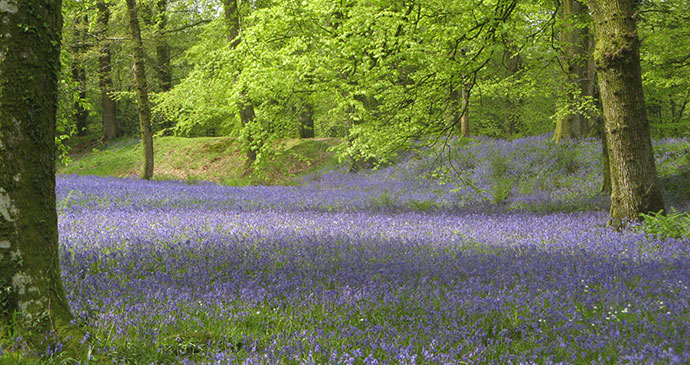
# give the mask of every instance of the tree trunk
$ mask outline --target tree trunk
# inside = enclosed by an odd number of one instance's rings
[[[313,109],[311,105],[308,102],[303,105],[303,109],[299,115],[299,130],[300,138],[314,138],[315,136],[314,130]]]
[[[79,342],[84,336],[69,322],[73,319],[60,275],[55,186],[55,142],[57,89],[62,21],[60,0],[1,2],[0,43],[0,172],[0,289],[0,327],[13,325],[12,316],[18,320],[14,323],[17,334],[27,340],[34,350],[41,352],[61,341],[67,350],[78,356],[83,356],[83,347]]]
[[[594,75],[590,73],[591,68],[587,66],[590,58],[590,37],[589,30],[578,23],[578,18],[585,16],[588,12],[587,7],[578,0],[563,0],[560,16],[566,24],[560,36],[563,47],[563,62],[566,66],[567,80],[564,91],[568,107],[578,104],[583,96],[593,96],[591,92],[594,81]],[[557,144],[561,139],[578,139],[584,137],[590,128],[587,116],[580,112],[574,111],[568,114],[562,115],[556,120],[556,127],[553,139]]]
[[[72,52],[72,58],[71,71],[73,81],[77,84],[78,98],[74,103],[74,113],[77,136],[85,136],[87,132],[88,112],[84,106],[86,98],[86,71],[84,65],[84,54],[86,49],[85,45],[86,39],[86,27],[88,23],[88,19],[76,16],[74,22],[74,43],[71,48]]]
[[[469,88],[465,85],[463,85],[462,92],[461,97],[462,95],[462,114],[460,123],[461,131],[461,135],[464,137],[470,137],[469,124]]]
[[[240,93],[240,101],[238,105],[241,123],[246,132],[246,142],[248,146],[246,158],[249,165],[253,164],[257,156],[257,149],[254,145],[254,139],[251,133],[250,126],[254,120],[255,116],[254,107],[252,101],[248,98],[247,91],[243,89]],[[238,0],[223,0],[224,10],[224,17],[228,31],[227,38],[231,48],[236,48],[240,42],[240,24]]]
[[[227,37],[231,48],[235,48],[240,41],[239,34],[240,28],[239,15],[238,0],[223,0],[225,22],[228,29]]]
[[[113,86],[110,41],[106,39],[109,26],[110,11],[109,6],[105,0],[99,0],[97,3],[98,13],[97,22],[100,41],[99,42],[99,52],[98,56],[99,66],[99,85],[101,92],[102,116],[103,131],[102,140],[107,141],[116,138],[118,134],[118,125],[116,115],[116,104],[110,94],[113,90]]]
[[[257,149],[254,145],[254,139],[251,133],[251,124],[255,117],[255,112],[252,103],[248,99],[246,95],[246,91],[243,90],[240,97],[241,101],[239,104],[240,114],[242,127],[246,129],[247,132],[246,137],[247,149],[247,153],[246,157],[248,166],[252,165],[255,161],[257,156]]]
[[[148,96],[146,73],[145,72],[145,58],[143,45],[137,13],[137,9],[136,0],[126,0],[129,17],[130,32],[132,37],[133,45],[134,73],[134,79],[136,86],[138,105],[138,113],[143,146],[144,162],[143,168],[141,174],[142,179],[152,179],[154,167],[153,144],[151,126],[151,119],[150,104]]]
[[[595,26],[596,44],[594,56],[602,102],[605,122],[605,129],[610,165],[612,191],[611,196],[610,224],[617,227],[624,225],[626,221],[639,219],[639,213],[657,212],[665,208],[656,169],[642,90],[641,70],[639,55],[639,42],[634,15],[637,2],[633,0],[589,0]]]
[[[77,91],[78,98],[74,102],[74,112],[76,132],[76,136],[85,136],[87,132],[88,113],[83,104],[86,99],[86,72],[79,59],[80,57],[73,57],[72,70],[72,75],[73,81],[77,84],[78,92]],[[72,55],[76,56],[76,54]]]
[[[518,126],[521,121],[520,106],[521,108],[523,102],[519,96],[515,97],[508,93],[506,101],[505,131],[508,136],[514,136],[518,131]],[[506,42],[504,50],[504,60],[507,73],[511,77],[517,74],[522,70],[523,62],[517,48],[514,44],[512,40]]]
[[[156,74],[159,82],[160,90],[164,92],[169,91],[172,87],[172,74],[170,62],[170,48],[165,35],[165,29],[167,25],[168,16],[167,15],[167,0],[158,0],[156,4],[156,11],[158,19],[155,39],[156,45],[157,64],[156,69]]]
[[[464,84],[460,90],[453,86],[451,87],[450,96],[451,120],[455,131],[459,131],[460,135],[464,137],[470,137],[469,128],[469,88]]]

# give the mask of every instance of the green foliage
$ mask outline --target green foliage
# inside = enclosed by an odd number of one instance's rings
[[[241,2],[239,43],[230,45],[223,12],[219,4],[193,0],[168,2],[163,37],[159,33],[162,18],[152,0],[141,2],[142,31],[146,45],[155,128],[159,135],[232,137],[240,140],[242,151],[255,150],[258,154],[257,166],[275,156],[275,140],[298,137],[302,115],[308,110],[317,137],[341,137],[343,144],[333,150],[341,161],[368,161],[373,167],[396,160],[400,151],[421,147],[420,139],[428,142],[459,134],[457,122],[462,112],[462,89],[469,92],[469,122],[471,134],[507,138],[548,133],[554,129],[553,120],[575,111],[594,117],[599,114],[594,101],[562,86],[567,67],[562,60],[563,46],[556,36],[568,27],[584,28],[592,26],[588,13],[565,19],[556,15],[556,2],[543,0],[518,2],[508,0],[399,2],[391,0],[355,1],[263,1]],[[112,69],[120,130],[127,135],[138,135],[136,104],[132,94],[130,43],[119,40],[126,35],[126,16],[124,4],[110,1],[111,16],[108,30],[98,28],[94,4],[65,1],[65,32],[59,117],[60,135],[66,136],[73,130],[75,102],[89,105],[90,132],[100,131],[100,90],[98,86],[98,41],[111,38]],[[645,94],[653,132],[658,136],[684,135],[690,131],[690,67],[687,61],[690,49],[684,40],[690,36],[687,17],[688,0],[643,2],[640,19]],[[164,92],[157,77],[158,40],[165,39],[171,50],[173,89]],[[87,99],[80,101],[69,71],[71,62],[82,62],[87,73]],[[245,125],[240,121],[238,104],[243,100],[254,106],[255,120]],[[88,18],[87,47],[83,50],[79,41],[84,17]]]
[[[514,179],[507,177],[498,176],[493,178],[493,183],[492,183],[490,192],[491,194],[493,204],[498,204],[504,202],[510,195],[513,189],[514,185]]]
[[[378,196],[371,198],[371,205],[376,208],[383,209],[390,209],[394,208],[398,200],[398,199],[388,192],[383,192]]]
[[[663,137],[685,135],[690,134],[690,108],[687,107],[690,102],[690,47],[686,41],[690,35],[690,19],[687,14],[687,10],[690,6],[690,0],[672,0],[670,1],[654,1],[644,2],[642,14],[639,24],[639,30],[641,37],[644,41],[641,48],[641,61],[642,65],[645,100],[652,129],[653,137]]]
[[[661,239],[669,237],[678,239],[690,237],[690,213],[683,213],[671,208],[669,212],[665,214],[661,211],[656,213],[646,214],[640,214],[643,221],[642,225],[639,226],[641,230],[647,234]]]

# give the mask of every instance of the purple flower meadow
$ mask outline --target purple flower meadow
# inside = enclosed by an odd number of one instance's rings
[[[690,239],[655,239],[633,229],[618,233],[606,227],[606,199],[597,194],[600,183],[597,144],[592,140],[579,145],[553,146],[543,136],[508,142],[485,140],[452,153],[469,155],[453,170],[437,169],[432,157],[410,157],[396,166],[369,173],[349,174],[338,171],[313,176],[300,187],[230,187],[95,177],[61,176],[57,180],[61,262],[68,297],[78,322],[86,327],[97,353],[108,353],[116,363],[365,363],[583,363],[690,363]],[[669,200],[678,210],[688,211],[688,191],[666,193]],[[660,148],[675,151],[689,141],[675,140],[661,142]],[[664,181],[673,181],[675,169],[669,168]]]

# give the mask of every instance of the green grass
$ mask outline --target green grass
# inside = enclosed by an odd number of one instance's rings
[[[229,185],[241,186],[261,184],[268,185],[296,183],[297,177],[336,165],[336,160],[329,148],[339,142],[335,139],[297,139],[283,140],[276,144],[274,156],[258,166],[247,166],[241,150],[241,146],[234,137],[202,137],[194,138],[172,137],[156,137],[154,141],[154,180],[179,180],[191,183],[199,181],[211,181]],[[71,162],[58,168],[58,174],[74,174],[123,177],[138,176],[143,162],[142,147],[138,139],[120,139],[106,143],[83,139],[73,141],[72,152],[70,156]]]

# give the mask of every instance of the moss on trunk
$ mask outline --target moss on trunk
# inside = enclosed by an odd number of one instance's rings
[[[143,45],[137,12],[136,0],[126,0],[129,18],[129,26],[133,44],[134,74],[134,79],[136,87],[138,104],[138,113],[140,124],[140,129],[142,138],[144,162],[141,173],[141,178],[146,180],[153,178],[154,163],[150,103],[148,96],[148,91],[146,74],[145,69],[145,58]]]
[[[642,89],[641,70],[639,56],[639,43],[634,15],[637,2],[630,0],[589,0],[595,25],[596,43],[594,58],[602,100],[611,177],[611,225],[622,226],[626,221],[639,219],[639,213],[658,212],[664,208],[659,181],[657,174]]]
[[[0,286],[0,327],[7,325],[10,316],[17,316],[16,329],[38,353],[60,340],[73,355],[82,356],[81,332],[71,324],[72,317],[60,276],[55,186],[55,140],[57,88],[62,21],[60,0],[38,0],[34,1],[4,2],[0,9],[0,74],[0,175]]]

